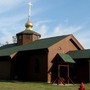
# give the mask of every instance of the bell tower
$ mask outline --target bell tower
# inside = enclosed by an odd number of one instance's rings
[[[32,6],[31,2],[27,5],[29,5],[28,14],[28,19],[25,25],[26,29],[25,30],[21,32],[16,34],[17,38],[17,44],[19,45],[28,44],[26,43],[31,43],[36,40],[37,40],[42,36],[40,34],[34,31],[33,30],[33,25],[31,21],[30,20],[31,14],[31,10]]]

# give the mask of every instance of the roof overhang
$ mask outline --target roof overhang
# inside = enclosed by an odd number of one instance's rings
[[[58,54],[62,59],[65,63],[75,63],[75,61],[67,54],[62,54],[58,53]]]
[[[12,58],[18,53],[16,52],[12,54],[9,56]]]
[[[16,51],[15,53],[3,55],[0,55],[0,57],[8,57],[13,58],[17,53]]]

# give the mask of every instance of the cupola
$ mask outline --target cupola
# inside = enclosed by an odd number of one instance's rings
[[[41,36],[40,34],[34,31],[33,31],[32,27],[33,29],[33,25],[30,19],[30,14],[28,14],[28,19],[25,25],[25,30],[21,32],[16,34],[17,38],[17,44],[19,45],[28,44],[26,43],[31,43],[39,39]],[[29,11],[32,11],[31,10],[31,6],[32,4],[30,2],[29,6],[30,4]],[[29,12],[29,13],[30,13],[31,12]]]

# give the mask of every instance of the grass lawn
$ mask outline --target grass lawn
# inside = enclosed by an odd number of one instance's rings
[[[3,81],[3,83],[1,80],[0,85],[0,90],[78,90],[79,86],[79,84],[71,85],[65,85],[67,86],[59,85],[54,85],[45,83],[41,83],[27,82],[17,82],[19,81],[7,82]],[[85,84],[85,86],[86,90],[90,90],[90,84]]]

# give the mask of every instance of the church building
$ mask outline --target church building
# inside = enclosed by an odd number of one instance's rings
[[[90,50],[88,49],[84,49],[84,48],[79,42],[72,34],[59,36],[52,37],[41,39],[41,35],[33,30],[33,25],[29,19],[25,25],[26,29],[23,31],[16,34],[17,40],[17,42],[12,44],[8,44],[0,47],[0,80],[10,80],[35,81],[41,81],[51,83],[73,83],[78,83],[84,81],[82,82],[89,83],[90,81]]]

